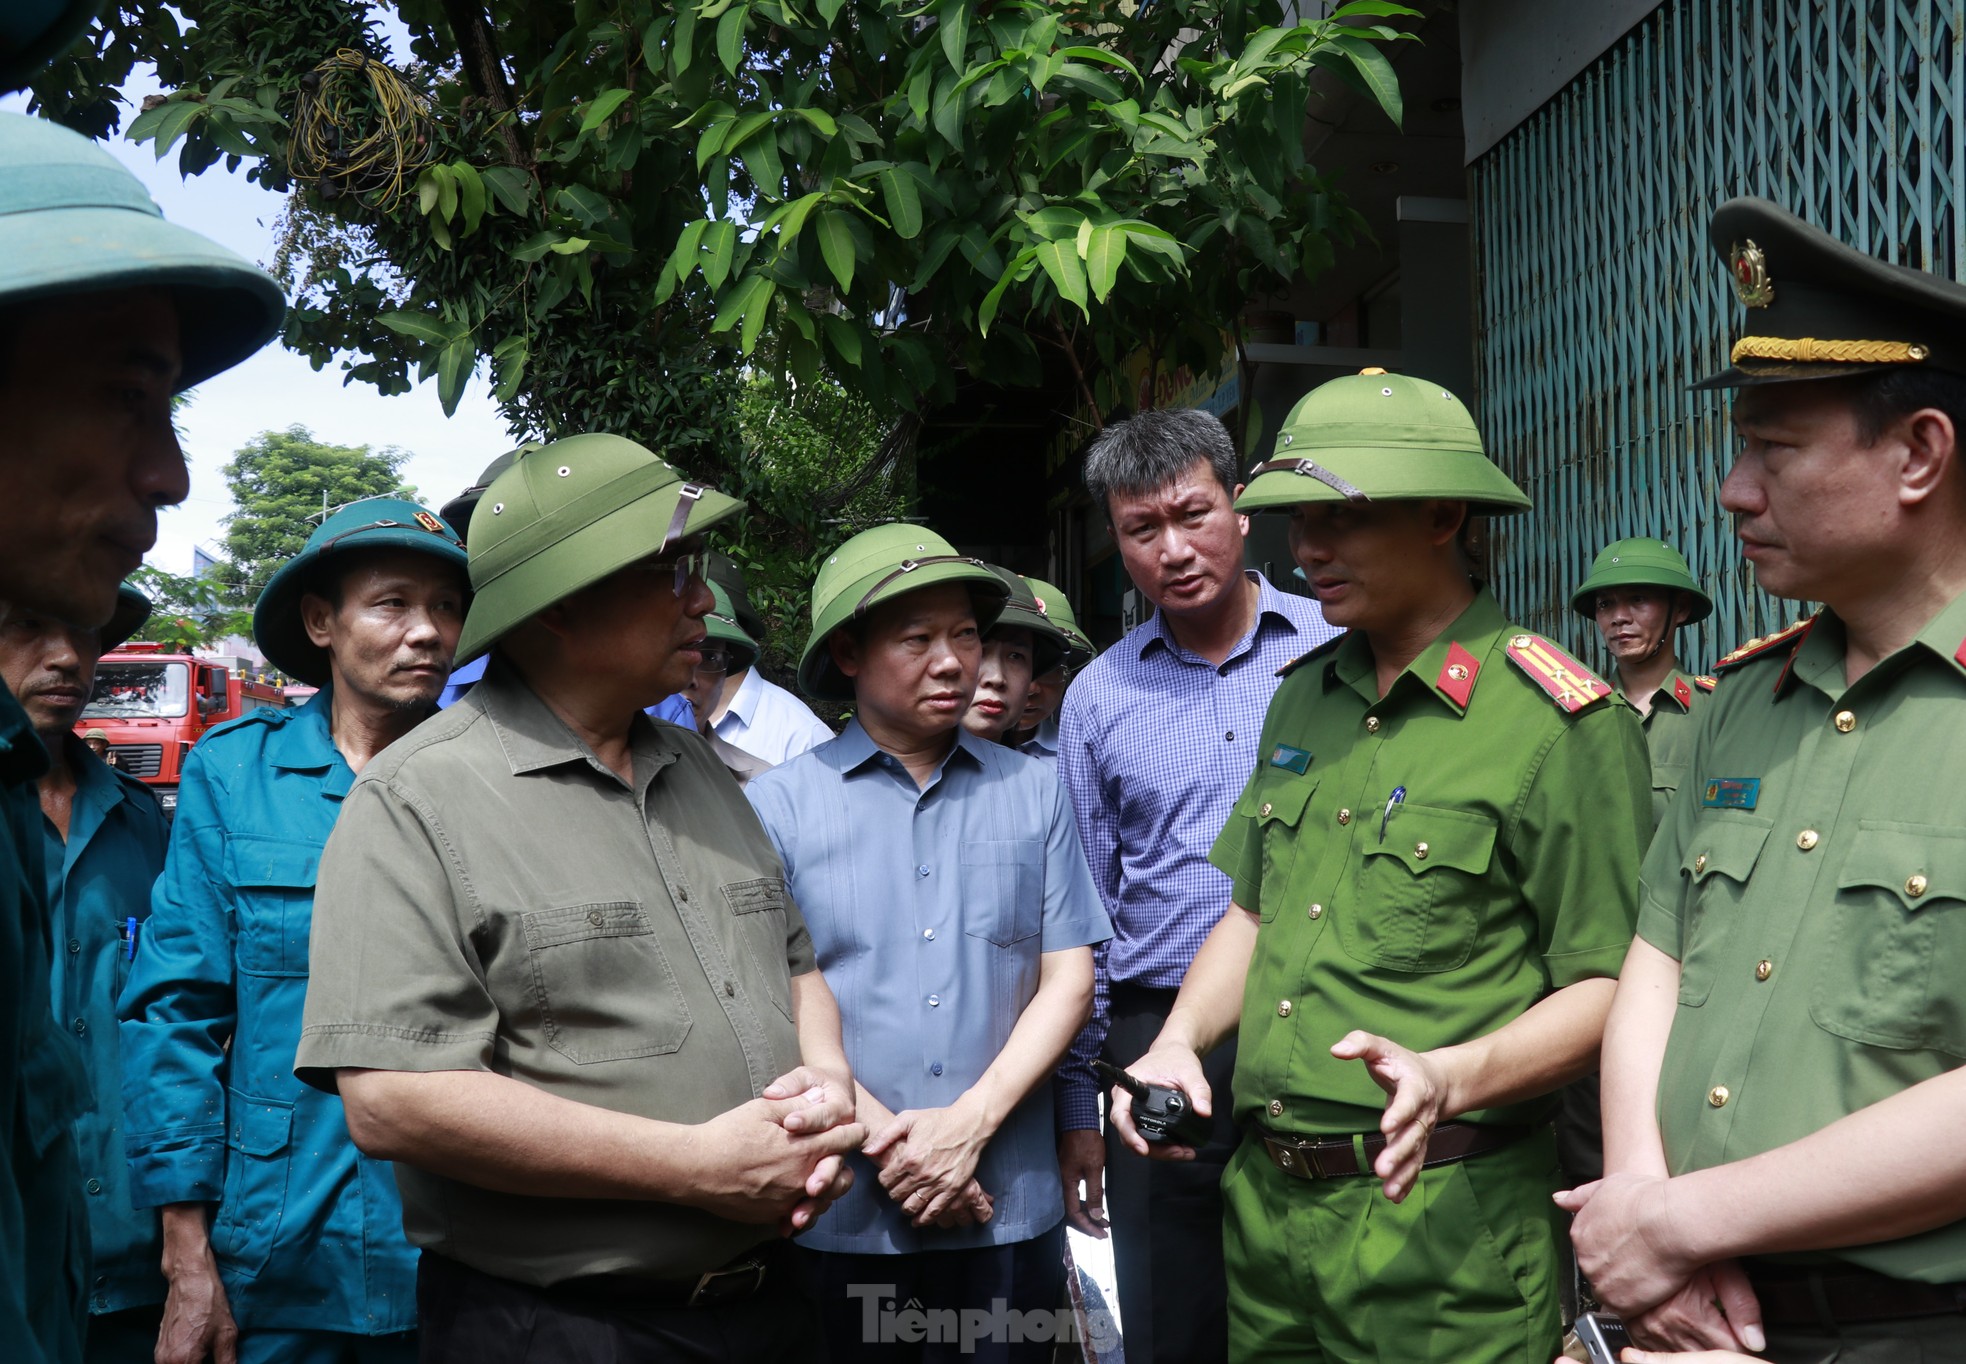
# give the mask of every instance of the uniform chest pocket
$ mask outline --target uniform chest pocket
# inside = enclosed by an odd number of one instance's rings
[[[769,995],[773,1003],[788,1019],[792,1016],[787,951],[787,907],[790,895],[782,877],[764,877],[724,885],[721,891],[730,909],[739,942],[752,970],[757,974],[753,987]]]
[[[304,976],[307,972],[312,907],[318,873],[320,846],[258,835],[235,835],[227,840],[224,858],[226,878],[235,891],[237,955],[242,973],[272,976]]]
[[[641,902],[616,900],[526,912],[522,920],[534,991],[549,1046],[578,1065],[670,1054],[680,1049],[691,1027],[692,1017],[672,967]]]
[[[1296,863],[1302,838],[1300,830],[1302,819],[1318,783],[1316,779],[1292,777],[1272,779],[1256,785],[1242,798],[1235,813],[1253,821],[1249,836],[1259,840],[1261,881],[1257,905],[1243,907],[1256,909],[1262,923],[1273,921],[1290,893],[1290,877]]]
[[[1457,969],[1471,957],[1481,920],[1479,887],[1490,869],[1498,827],[1493,819],[1479,814],[1406,802],[1395,809],[1381,841],[1377,827],[1363,828],[1357,836],[1364,848],[1355,883],[1337,915],[1340,941],[1349,955],[1370,965],[1411,973],[1435,973]]]
[[[289,1181],[294,1104],[280,1100],[259,1098],[227,1089],[227,1158],[224,1187],[211,1232],[214,1248],[228,1265],[256,1276],[269,1260],[283,1219]]]
[[[1040,840],[965,841],[960,850],[960,902],[964,931],[971,936],[984,939],[1005,948],[1039,933],[1042,921],[1044,846]]]
[[[1933,1049],[1954,1057],[1966,1057],[1966,993],[1959,988],[1966,975],[1966,835],[1956,828],[1864,821],[1858,825],[1837,878],[1837,895],[1808,944],[1815,979],[1810,1007],[1813,1020],[1827,1031],[1860,1043],[1892,1049]]]
[[[1769,820],[1744,814],[1718,813],[1699,819],[1682,859],[1681,874],[1686,880],[1681,938],[1679,1003],[1689,1008],[1704,1005],[1727,952],[1727,934],[1772,826]]]

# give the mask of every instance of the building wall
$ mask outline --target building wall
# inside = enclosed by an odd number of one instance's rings
[[[1743,314],[1705,235],[1711,210],[1733,194],[1761,194],[1874,255],[1958,278],[1966,256],[1966,82],[1966,0],[1668,0],[1470,167],[1477,306],[1478,417],[1493,455],[1537,503],[1534,512],[1494,528],[1496,586],[1513,615],[1601,658],[1593,631],[1565,603],[1601,545],[1624,535],[1657,534],[1679,545],[1716,598],[1715,615],[1682,641],[1682,657],[1702,666],[1734,644],[1787,623],[1803,608],[1758,593],[1716,498],[1733,449],[1723,395],[1687,392],[1687,384],[1723,367]]]

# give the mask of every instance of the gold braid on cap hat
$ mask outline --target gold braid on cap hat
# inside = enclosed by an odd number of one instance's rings
[[[1925,360],[1930,354],[1929,347],[1921,344],[1890,341],[1763,337],[1742,337],[1732,348],[1732,360],[1737,363],[1744,359],[1797,362],[1861,363],[1878,364],[1912,363]]]

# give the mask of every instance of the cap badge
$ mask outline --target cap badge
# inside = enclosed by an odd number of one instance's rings
[[[415,515],[415,521],[423,529],[430,533],[443,534],[445,529],[441,521],[434,515],[426,511],[419,510]]]
[[[1039,613],[1048,616],[1048,612],[1043,598],[1034,596],[1033,600]]]
[[[1768,276],[1765,255],[1753,240],[1749,239],[1744,244],[1735,243],[1730,250],[1730,263],[1737,295],[1743,305],[1750,308],[1760,308],[1770,306],[1774,300],[1774,290]]]

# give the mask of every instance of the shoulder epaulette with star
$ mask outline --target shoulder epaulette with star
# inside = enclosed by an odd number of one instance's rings
[[[1786,644],[1794,644],[1813,624],[1816,617],[1812,616],[1798,621],[1783,629],[1769,635],[1751,639],[1715,662],[1715,674],[1721,673],[1772,653]]]
[[[1697,675],[1692,678],[1695,686],[1704,691],[1711,692],[1717,687],[1718,678],[1710,675]]]
[[[1505,653],[1518,667],[1544,690],[1560,709],[1572,714],[1612,694],[1613,688],[1573,657],[1544,637],[1524,632],[1512,635],[1505,646]]]
[[[1335,650],[1346,637],[1347,632],[1342,632],[1309,651],[1292,659],[1278,669],[1275,675],[1280,679],[1287,677],[1301,666]]]

